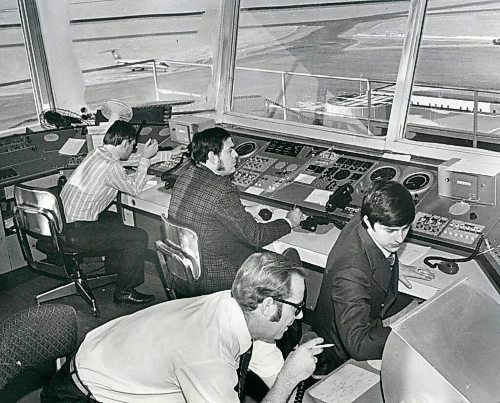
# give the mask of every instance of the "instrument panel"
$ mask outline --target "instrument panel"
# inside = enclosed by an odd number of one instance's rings
[[[494,232],[500,243],[500,206],[463,200],[443,195],[443,189],[439,190],[439,166],[435,163],[421,163],[401,161],[379,156],[374,152],[358,152],[339,146],[327,146],[286,139],[266,138],[233,132],[232,137],[239,156],[239,163],[232,181],[247,198],[253,198],[264,204],[274,204],[287,209],[298,205],[306,214],[328,219],[333,218],[346,221],[359,212],[364,194],[373,181],[380,178],[392,179],[402,183],[411,193],[415,202],[417,214],[409,236],[467,252],[474,249],[482,235],[487,235]],[[36,132],[31,132],[0,138],[0,188],[9,185],[56,172],[61,169],[76,167],[87,153],[86,144],[77,156],[60,155],[59,151],[69,138],[85,138],[85,127]],[[147,125],[140,131],[139,142],[144,142],[151,138],[156,139],[163,148],[176,146],[170,140],[170,132],[167,126]],[[178,175],[187,167],[190,158],[178,158],[150,167],[150,172],[160,176],[166,172]],[[328,212],[325,207],[331,196],[338,190],[347,185],[352,186],[351,201],[344,207]],[[493,260],[500,262],[500,246]]]
[[[18,183],[23,181],[57,172],[58,170],[77,167],[87,153],[87,146],[85,142],[77,155],[65,155],[58,152],[68,140],[73,138],[86,140],[84,127],[67,129],[52,130],[36,132],[28,131],[24,134],[17,134],[0,138],[0,187],[4,187],[14,183]]]
[[[338,147],[325,147],[281,140],[244,137],[237,133],[232,133],[240,159],[239,166],[233,177],[233,182],[246,197],[255,198],[268,203],[287,206],[299,206],[308,214],[339,218],[346,221],[359,212],[364,194],[373,181],[380,178],[398,181],[409,190],[415,202],[417,214],[409,236],[465,251],[473,250],[480,238],[481,234],[487,234],[500,218],[500,206],[474,205],[464,201],[440,196],[438,190],[438,165],[393,160],[365,153],[358,153]],[[328,213],[325,208],[326,203],[331,195],[340,187],[347,184],[352,186],[351,202],[344,208]],[[457,208],[467,204],[467,208]]]

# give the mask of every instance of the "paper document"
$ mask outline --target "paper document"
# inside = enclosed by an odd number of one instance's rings
[[[144,191],[153,187],[157,186],[159,182],[155,175],[148,175],[146,176],[147,180],[142,190],[143,191]]]
[[[91,139],[91,142],[92,148],[96,148],[102,146],[104,137],[108,129],[111,125],[111,123],[107,122],[103,123],[102,123],[98,126],[87,126],[87,132]],[[90,152],[90,148],[89,146],[89,150]]]
[[[310,184],[317,178],[314,176],[300,173],[294,180],[294,182],[298,182],[308,184]]]
[[[432,247],[419,245],[411,243],[404,243],[398,252],[399,261],[405,265],[411,265],[417,260],[426,254]]]
[[[245,194],[246,193],[257,195],[260,195],[264,190],[263,188],[251,186],[244,190]]]
[[[75,139],[71,138],[66,141],[66,142],[61,148],[59,151],[59,154],[68,155],[77,155],[80,151],[85,142],[85,140],[81,139]]]
[[[318,204],[325,206],[332,192],[327,191],[319,189],[314,189],[305,200],[306,202]]]
[[[351,364],[346,364],[328,376],[319,383],[313,386],[308,392],[310,396],[322,402],[329,403],[349,403],[354,401],[373,386],[379,382],[380,377],[376,374]]]

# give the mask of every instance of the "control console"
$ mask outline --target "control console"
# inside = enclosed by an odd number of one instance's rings
[[[54,173],[62,169],[72,168],[77,167],[87,153],[87,147],[85,142],[78,155],[72,156],[62,154],[58,152],[68,140],[73,138],[85,140],[85,128],[72,128],[68,129],[61,129],[36,132],[28,131],[23,134],[16,134],[0,138],[0,188],[13,184]]]

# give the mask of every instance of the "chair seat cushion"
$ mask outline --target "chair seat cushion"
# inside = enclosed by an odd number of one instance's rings
[[[55,245],[50,237],[49,237],[39,239],[36,243],[36,249],[47,255],[58,253]],[[61,241],[60,245],[62,252],[66,255],[73,255],[78,254],[78,251],[73,247]]]

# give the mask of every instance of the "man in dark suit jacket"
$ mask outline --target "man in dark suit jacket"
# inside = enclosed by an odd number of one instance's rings
[[[382,320],[398,312],[411,302],[411,298],[406,295],[398,294],[398,280],[402,281],[407,287],[412,288],[407,276],[429,280],[435,276],[429,271],[399,264],[396,252],[403,242],[415,217],[415,209],[412,197],[406,188],[397,182],[382,180],[373,181],[363,200],[360,216],[352,219],[341,232],[329,255],[320,292],[314,314],[313,329],[328,343],[335,343],[334,347],[325,350],[320,359],[324,372],[329,372],[351,358],[358,360],[381,359],[384,346],[392,328],[383,326]]]
[[[230,133],[223,128],[215,127],[195,134],[192,140],[192,165],[176,181],[170,202],[168,215],[173,221],[191,227],[198,235],[201,246],[202,272],[199,282],[198,293],[209,293],[230,288],[238,269],[248,256],[290,232],[292,228],[300,224],[302,213],[298,208],[287,213],[286,218],[264,223],[257,222],[241,203],[239,191],[229,178],[236,170],[237,156]]]

